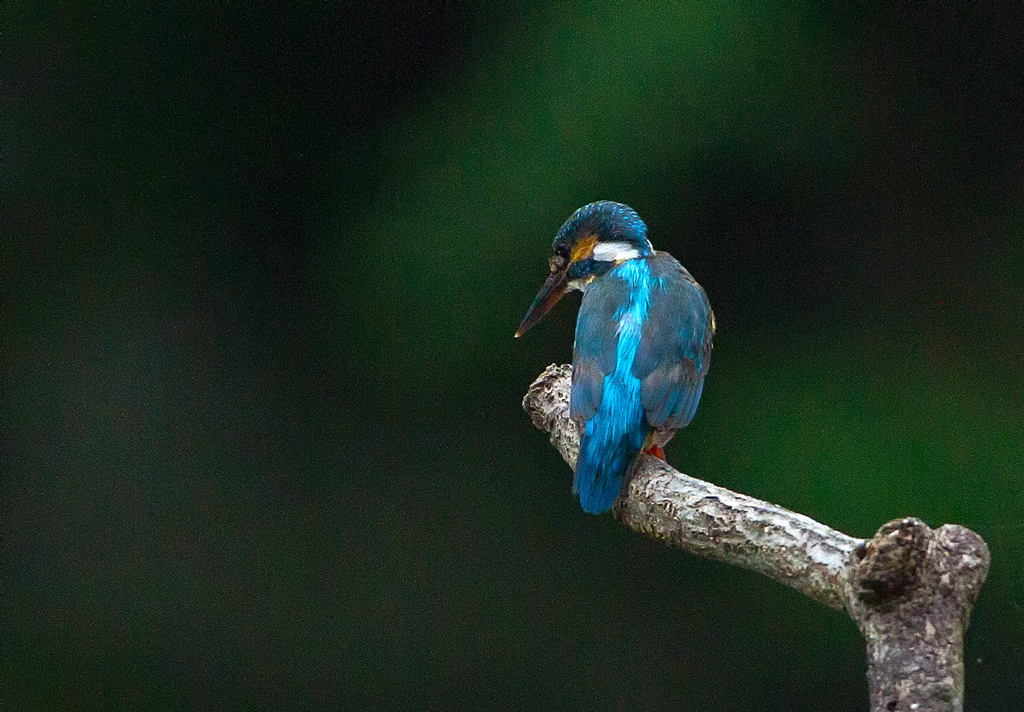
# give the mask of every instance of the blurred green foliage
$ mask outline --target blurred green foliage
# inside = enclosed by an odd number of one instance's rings
[[[399,382],[439,366],[456,371],[486,365],[495,355],[494,342],[514,318],[527,291],[505,300],[507,278],[543,261],[548,237],[567,215],[566,207],[590,202],[596,195],[625,190],[637,195],[638,209],[658,200],[659,188],[651,175],[668,161],[688,161],[723,149],[755,154],[785,150],[786,161],[836,161],[847,149],[855,129],[842,113],[849,110],[851,86],[826,81],[832,47],[798,42],[805,35],[816,41],[823,31],[820,12],[732,3],[668,4],[643,6],[592,4],[556,6],[520,19],[519,33],[500,26],[482,34],[458,79],[440,88],[433,104],[396,125],[380,157],[391,167],[383,198],[354,218],[370,244],[356,256],[343,254],[347,277],[370,273],[370,286],[355,300],[375,361]]]
[[[550,239],[571,210],[596,198],[627,201],[649,222],[653,244],[678,256],[705,286],[719,319],[714,360],[697,419],[673,441],[668,458],[683,471],[782,504],[860,537],[897,515],[970,525],[990,542],[994,563],[968,635],[968,710],[1018,710],[1024,702],[1024,574],[1022,507],[1022,186],[1024,155],[1024,20],[1009,10],[973,4],[855,5],[695,2],[691,3],[329,6],[86,9],[4,8],[0,39],[0,191],[2,348],[0,352],[0,705],[5,709],[159,709],[204,708],[858,710],[867,706],[861,640],[848,620],[760,577],[660,548],[604,518],[584,515],[569,494],[570,474],[518,406],[527,385],[549,362],[570,360],[575,304],[570,298],[523,340],[511,335],[545,274]]]

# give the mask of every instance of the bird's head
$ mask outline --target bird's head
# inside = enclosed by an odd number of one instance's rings
[[[599,201],[580,208],[565,222],[556,235],[549,260],[550,273],[514,336],[519,337],[539,321],[558,301],[570,289],[584,290],[589,283],[621,262],[651,254],[653,249],[646,235],[646,226],[635,211],[626,205],[609,201]]]

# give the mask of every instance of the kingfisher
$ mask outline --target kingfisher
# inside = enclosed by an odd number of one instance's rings
[[[576,326],[570,396],[570,416],[582,424],[583,430],[572,489],[586,512],[601,513],[609,510],[620,493],[623,477],[634,457],[641,452],[665,459],[663,446],[694,418],[710,362],[715,319],[705,292],[684,267],[668,253],[654,250],[647,236],[647,227],[632,207],[619,203],[601,200],[578,208],[557,232],[549,259],[550,273],[514,336],[518,338],[532,327],[571,289],[583,292]]]

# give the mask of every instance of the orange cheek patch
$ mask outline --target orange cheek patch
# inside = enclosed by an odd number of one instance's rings
[[[570,258],[570,262],[574,262],[592,257],[594,247],[597,241],[597,236],[593,234],[588,234],[578,240],[572,251]]]

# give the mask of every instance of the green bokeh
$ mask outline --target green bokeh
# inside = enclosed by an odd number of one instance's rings
[[[624,190],[637,196],[638,210],[659,199],[654,175],[669,161],[697,161],[714,151],[740,151],[746,159],[771,160],[780,152],[786,162],[833,164],[849,151],[856,127],[844,111],[857,87],[827,80],[832,45],[805,47],[800,39],[818,40],[824,30],[822,19],[809,11],[736,3],[564,6],[537,13],[513,42],[485,34],[459,81],[439,89],[439,99],[390,129],[381,157],[391,168],[384,195],[356,218],[365,249],[343,254],[347,275],[371,274],[370,285],[355,302],[374,361],[401,383],[423,371],[489,367],[496,355],[495,342],[508,331],[528,293],[517,278],[532,264],[542,268],[545,248],[569,207]]]

